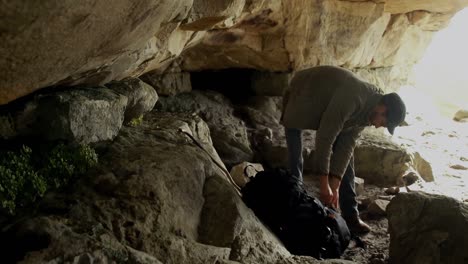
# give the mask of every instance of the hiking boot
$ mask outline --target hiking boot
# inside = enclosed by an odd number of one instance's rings
[[[363,221],[362,221],[358,215],[356,215],[352,217],[345,218],[346,224],[347,222],[348,227],[353,234],[365,234],[370,232],[371,231],[371,227],[368,225]]]

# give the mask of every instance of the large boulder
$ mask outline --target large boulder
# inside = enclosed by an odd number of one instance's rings
[[[122,124],[127,124],[134,120],[140,120],[144,114],[152,110],[158,99],[156,91],[149,85],[136,78],[129,78],[122,81],[112,82],[105,87],[79,87],[73,89],[39,94],[17,103],[8,105],[0,117],[0,139],[10,139],[20,136],[49,140],[64,140],[75,143],[90,143],[111,140],[118,134]]]
[[[252,161],[253,154],[247,133],[245,122],[234,115],[234,109],[230,101],[221,94],[213,91],[199,91],[195,90],[190,93],[185,93],[170,97],[161,97],[156,107],[159,111],[176,112],[182,112],[195,113],[201,116],[210,127],[212,140],[215,148],[218,152],[221,158],[226,165],[230,167],[244,161]]]
[[[186,72],[167,72],[163,74],[156,72],[150,72],[141,76],[141,79],[151,85],[160,95],[167,96],[172,96],[181,93],[186,92],[190,92],[192,89],[190,78],[190,73]]]
[[[367,128],[362,134],[355,151],[355,166],[356,174],[368,183],[383,187],[411,185],[414,181],[408,179],[416,177],[424,179],[426,181],[434,181],[434,177],[431,166],[419,153],[408,148],[403,147],[395,142],[381,131],[371,128]]]
[[[211,142],[208,126],[198,117],[191,114],[177,114],[151,112],[139,127],[123,127],[121,133],[110,145],[102,146],[99,167],[62,193],[49,193],[38,205],[37,212],[2,229],[0,236],[3,262],[12,262],[20,260],[24,263],[62,263],[66,262],[81,263],[105,262],[130,263],[286,263],[293,264],[352,263],[344,260],[321,261],[308,257],[291,256],[283,246],[244,204],[220,168],[212,160],[220,160]],[[206,151],[202,150],[181,130],[192,135]]]
[[[128,78],[118,82],[112,82],[106,85],[114,91],[127,97],[128,101],[125,109],[124,120],[125,125],[136,118],[140,117],[146,113],[152,110],[158,99],[158,95],[154,88],[137,78]]]
[[[16,130],[15,135],[21,136],[34,137],[47,140],[65,140],[76,143],[89,143],[110,140],[116,137],[123,123],[125,110],[128,102],[128,98],[109,89],[104,87],[87,87],[64,91],[38,95],[30,101],[28,101],[20,111],[13,114],[14,121]]]
[[[452,198],[438,195],[431,195],[423,193],[402,193],[393,198],[387,209],[387,213],[389,221],[390,243],[390,263],[402,263],[413,264],[425,263],[429,264],[458,263],[465,263],[468,259],[468,252],[465,247],[468,243],[468,206],[466,203],[462,203]]]

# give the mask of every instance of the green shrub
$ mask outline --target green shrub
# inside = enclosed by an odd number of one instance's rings
[[[48,152],[47,158],[41,162],[43,166],[39,173],[46,179],[49,187],[58,188],[67,183],[75,176],[84,174],[89,169],[97,164],[97,155],[93,149],[87,145],[83,145],[73,148],[63,144],[59,144]]]
[[[28,205],[44,195],[47,190],[56,189],[67,184],[75,177],[83,174],[92,167],[97,164],[97,155],[93,149],[85,144],[78,147],[73,147],[59,144],[51,148],[41,149],[34,151],[27,146],[23,146],[17,151],[8,151],[0,154],[0,208],[10,214],[14,214],[16,207]]]
[[[141,124],[143,121],[143,115],[138,116],[140,117],[134,118],[129,122],[129,126],[133,127],[137,127],[137,126],[141,125]]]

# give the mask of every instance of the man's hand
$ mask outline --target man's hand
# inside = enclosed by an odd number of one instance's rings
[[[333,176],[329,176],[329,178],[328,180],[332,194],[332,199],[331,204],[334,208],[339,209],[339,189],[341,181],[338,177]]]
[[[329,179],[328,175],[321,175],[320,178],[320,199],[326,206],[332,205],[333,197],[333,193],[331,188],[330,187],[329,183]]]

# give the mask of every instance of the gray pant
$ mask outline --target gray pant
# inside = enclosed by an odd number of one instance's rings
[[[350,217],[355,216],[358,212],[354,180],[355,176],[354,167],[354,156],[352,156],[350,161],[344,174],[340,185],[339,194],[339,201],[342,214],[345,217]],[[288,157],[291,173],[299,177],[301,181],[303,180],[302,173],[303,175],[302,136],[302,129],[285,128],[286,139],[288,148]]]

